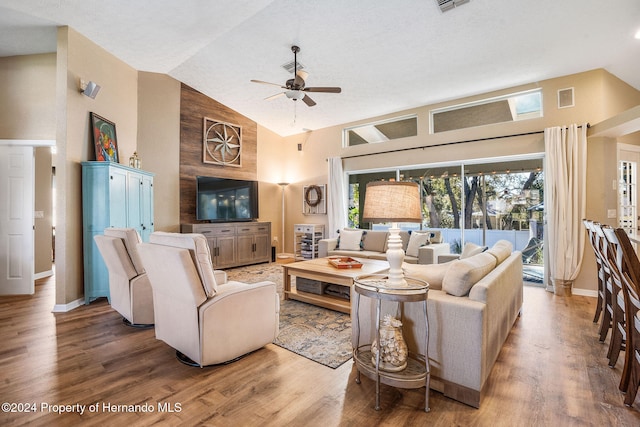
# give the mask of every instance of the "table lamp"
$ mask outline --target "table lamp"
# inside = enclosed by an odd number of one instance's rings
[[[422,222],[419,186],[413,182],[377,181],[368,183],[366,187],[363,221],[374,223],[392,223],[388,239],[387,260],[390,266],[388,282],[391,287],[398,287],[407,286],[402,267],[405,254],[402,245],[402,240],[399,234],[400,230],[397,226],[399,222]]]

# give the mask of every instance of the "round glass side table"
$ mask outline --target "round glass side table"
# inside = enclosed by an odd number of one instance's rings
[[[430,412],[429,402],[430,370],[428,352],[429,330],[427,311],[427,301],[429,286],[427,282],[409,277],[405,277],[408,286],[398,287],[390,287],[387,275],[368,275],[357,277],[354,281],[354,309],[355,317],[353,324],[356,340],[354,350],[354,359],[357,370],[356,383],[360,384],[360,375],[363,374],[376,382],[376,400],[375,409],[380,410],[380,383],[399,388],[409,389],[425,387],[425,411]],[[401,305],[407,303],[421,303],[425,327],[425,354],[417,354],[409,351],[407,361],[407,367],[402,370],[394,372],[381,370],[380,351],[373,355],[372,350],[372,343],[360,343],[360,296],[365,296],[374,300],[376,305],[375,332],[376,343],[380,343],[380,320],[382,308],[382,301],[396,302]]]

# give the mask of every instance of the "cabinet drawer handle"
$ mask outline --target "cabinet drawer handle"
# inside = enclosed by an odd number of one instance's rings
[[[212,232],[209,230],[204,230],[199,233],[203,234],[206,234]]]

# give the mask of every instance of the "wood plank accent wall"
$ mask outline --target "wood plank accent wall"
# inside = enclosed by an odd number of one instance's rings
[[[257,180],[257,123],[186,85],[181,85],[180,127],[180,223],[196,223],[196,176],[210,176],[226,178],[249,180]],[[241,167],[232,167],[203,163],[203,117],[234,124],[242,126]]]

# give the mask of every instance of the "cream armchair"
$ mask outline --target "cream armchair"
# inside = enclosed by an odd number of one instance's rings
[[[271,343],[279,333],[279,300],[275,283],[266,281],[252,284],[236,282],[218,283],[226,277],[214,273],[208,243],[202,234],[188,234],[155,232],[150,235],[150,241],[140,245],[139,252],[152,285],[155,316],[155,336],[175,349],[179,360],[184,363],[200,367],[228,362]]]
[[[110,303],[113,309],[121,314],[126,325],[137,327],[148,327],[153,326],[154,318],[152,291],[149,280],[138,254],[137,248],[141,241],[139,236],[134,228],[108,228],[104,230],[104,235],[96,235],[94,239],[107,267],[109,274]]]

